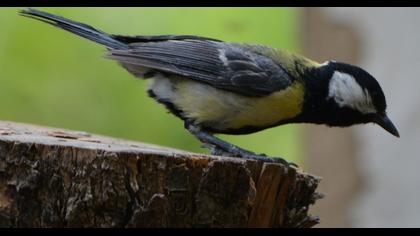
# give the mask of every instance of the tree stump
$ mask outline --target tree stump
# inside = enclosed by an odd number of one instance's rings
[[[292,167],[286,168],[280,164],[264,163],[257,161],[197,154],[158,146],[120,140],[81,132],[0,121],[0,227],[7,227],[310,227],[318,223],[319,219],[308,214],[308,207],[323,196],[315,191],[320,179],[301,172]]]

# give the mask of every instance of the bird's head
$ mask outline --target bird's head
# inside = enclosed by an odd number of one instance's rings
[[[334,61],[329,61],[314,70],[313,78],[309,82],[313,87],[307,90],[310,96],[316,97],[317,104],[308,104],[308,108],[315,117],[317,123],[325,123],[331,126],[349,126],[355,124],[368,123],[372,122],[377,124],[393,135],[399,137],[399,133],[391,121],[387,116],[386,111],[386,101],[382,89],[376,79],[366,71],[356,66],[351,65]]]

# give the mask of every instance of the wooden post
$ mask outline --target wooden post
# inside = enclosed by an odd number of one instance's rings
[[[0,121],[0,227],[310,227],[319,222],[317,217],[308,215],[308,207],[321,197],[315,190],[319,182],[319,178],[303,173],[293,168],[286,168],[280,164],[264,163],[255,161],[196,154],[153,145],[126,141],[80,132]]]

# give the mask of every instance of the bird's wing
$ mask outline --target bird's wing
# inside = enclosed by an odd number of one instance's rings
[[[140,70],[146,68],[171,74],[174,74],[205,83],[217,88],[233,92],[247,96],[264,96],[276,91],[282,90],[292,83],[292,79],[284,68],[274,62],[271,58],[255,53],[248,49],[237,44],[231,44],[204,38],[192,36],[163,36],[151,40],[147,37],[115,38],[129,44],[130,49],[116,50],[111,49],[107,58],[113,59],[118,61],[124,65],[129,65],[131,74],[142,74],[135,71],[136,66]]]

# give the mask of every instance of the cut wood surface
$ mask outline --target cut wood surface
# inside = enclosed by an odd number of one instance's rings
[[[310,227],[319,222],[318,217],[312,216],[308,213],[309,206],[323,196],[315,191],[320,178],[305,173],[292,167],[285,167],[280,164],[198,154],[147,144],[120,140],[81,132],[0,121],[0,227],[7,227]]]

